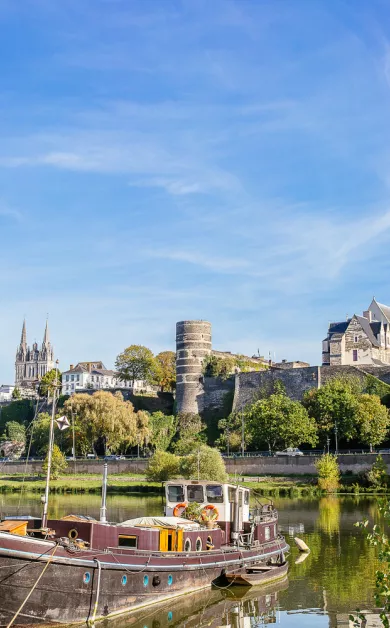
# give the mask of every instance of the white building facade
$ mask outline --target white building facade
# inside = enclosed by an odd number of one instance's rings
[[[135,392],[148,392],[154,389],[147,382],[140,380],[136,380],[133,387],[132,382],[121,380],[115,371],[106,368],[100,360],[93,362],[80,362],[75,366],[71,364],[69,370],[62,373],[62,395],[69,395],[87,390],[97,390],[124,389]]]
[[[12,396],[15,386],[13,385],[1,385],[0,388],[0,402],[3,402],[12,401]]]
[[[322,365],[355,365],[364,364],[376,366],[385,366],[390,364],[390,307],[379,303],[374,298],[367,310],[363,312],[363,316],[355,315],[345,321],[329,324],[328,337],[324,339],[322,349]]]

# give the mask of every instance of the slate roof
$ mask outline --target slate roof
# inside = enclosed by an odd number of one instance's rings
[[[331,323],[329,326],[329,333],[332,334],[336,333],[343,334],[344,334],[348,327],[351,319],[349,319],[346,321],[335,323]]]
[[[376,302],[378,306],[381,310],[382,312],[389,322],[390,322],[390,307],[383,304]]]
[[[372,328],[368,319],[367,318],[355,315],[356,320],[357,320],[366,334],[368,338],[371,342],[373,346],[378,347],[380,346],[373,332]]]

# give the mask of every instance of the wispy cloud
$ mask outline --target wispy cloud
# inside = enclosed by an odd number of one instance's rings
[[[18,210],[14,208],[8,206],[0,200],[0,217],[7,218],[15,221],[19,223],[22,222],[22,217],[23,219],[22,213]]]

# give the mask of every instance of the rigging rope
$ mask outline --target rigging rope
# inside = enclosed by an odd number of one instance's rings
[[[37,579],[35,583],[26,597],[7,626],[7,628],[11,628],[12,625],[25,605],[28,600],[37,586],[54,557],[54,555],[59,545],[56,544],[53,551],[49,557],[42,571]]]
[[[102,571],[101,566],[101,562],[97,559],[95,557],[94,561],[97,563],[98,569],[98,579],[96,593],[96,597],[93,611],[92,616],[92,618],[87,620],[87,625],[90,626],[94,626],[97,612],[100,594],[101,573]]]

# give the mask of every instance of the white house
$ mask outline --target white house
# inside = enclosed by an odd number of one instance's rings
[[[11,401],[12,401],[12,394],[14,390],[15,386],[13,385],[1,385],[0,388],[0,402]]]
[[[100,360],[93,362],[80,362],[75,366],[70,364],[70,369],[62,373],[62,394],[67,395],[92,389],[97,390],[120,389],[122,388],[136,392],[154,390],[147,382],[140,380],[136,380],[133,387],[131,382],[121,380],[115,371],[106,368]]]

